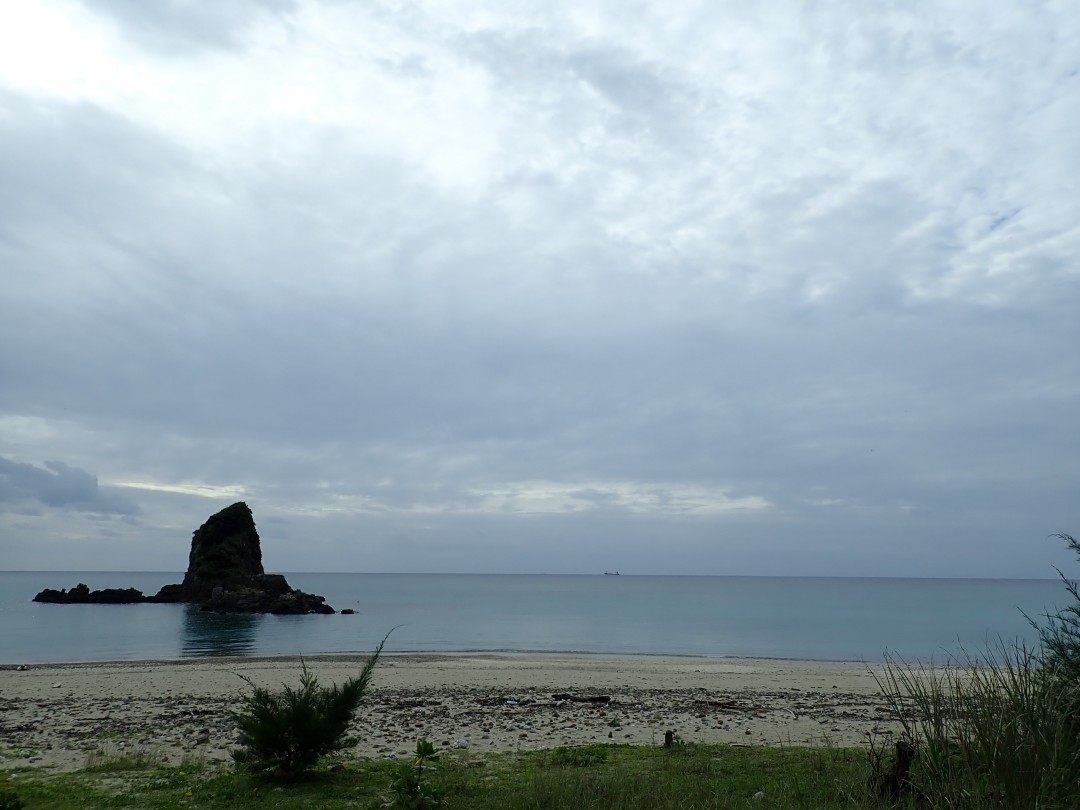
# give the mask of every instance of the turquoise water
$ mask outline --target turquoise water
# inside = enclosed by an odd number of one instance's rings
[[[394,626],[387,650],[454,652],[480,651],[692,655],[719,657],[761,657],[837,661],[878,661],[886,651],[907,659],[936,660],[964,651],[975,652],[998,639],[1033,643],[1037,636],[1023,614],[1038,618],[1068,601],[1061,582],[1050,580],[901,579],[635,576],[338,574],[287,574],[292,587],[324,595],[334,608],[357,610],[353,616],[225,616],[203,613],[184,605],[74,606],[36,604],[30,600],[43,587],[136,587],[148,594],[183,577],[178,573],[0,572],[0,664],[179,658],[214,655],[303,655],[367,652]]]

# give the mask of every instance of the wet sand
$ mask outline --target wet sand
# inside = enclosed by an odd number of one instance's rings
[[[669,729],[685,741],[750,745],[863,744],[869,735],[896,732],[872,671],[864,664],[639,656],[625,657],[551,654],[509,655],[391,655],[384,655],[375,671],[371,692],[353,724],[356,757],[394,757],[406,755],[421,736],[441,747],[483,753],[605,742],[659,745]],[[230,715],[250,690],[240,674],[263,686],[296,685],[301,672],[298,658],[240,658],[34,666],[20,672],[13,666],[0,667],[0,770],[27,765],[65,770],[84,768],[91,752],[143,752],[175,764],[184,758],[228,762],[237,743],[237,729]],[[326,684],[359,672],[364,657],[308,657],[307,666]]]

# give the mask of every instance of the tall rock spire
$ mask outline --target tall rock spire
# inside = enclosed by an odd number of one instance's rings
[[[209,596],[215,587],[226,587],[240,585],[264,573],[260,540],[250,508],[243,502],[237,502],[213,515],[193,533],[188,568],[182,585],[189,593],[196,596]]]
[[[322,596],[306,593],[290,587],[284,576],[264,573],[260,540],[251,509],[243,502],[237,502],[213,515],[193,533],[188,568],[182,583],[163,586],[155,596],[148,597],[136,589],[108,589],[93,591],[81,583],[70,591],[46,589],[35,596],[34,601],[67,604],[94,603],[138,603],[142,602],[195,603],[205,610],[227,613],[324,614],[336,613]]]

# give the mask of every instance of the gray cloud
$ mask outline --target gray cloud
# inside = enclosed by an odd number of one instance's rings
[[[1076,524],[1078,361],[1077,202],[1065,178],[1075,175],[1076,21],[1071,14],[970,15],[961,7],[940,27],[911,12],[838,18],[793,5],[776,21],[726,5],[701,16],[642,5],[640,26],[594,6],[596,24],[554,8],[521,19],[490,13],[304,3],[293,13],[247,5],[218,23],[182,9],[91,5],[148,46],[131,57],[160,90],[47,91],[0,76],[0,346],[0,449],[12,458],[91,469],[142,509],[144,565],[172,567],[167,549],[230,498],[248,499],[274,542],[311,541],[310,554],[279,564],[332,569],[560,570],[609,568],[727,573],[1053,573],[1027,543]],[[71,511],[34,496],[43,537],[61,538]],[[239,34],[257,20],[272,49]],[[23,464],[18,474],[60,477],[69,473]],[[78,524],[107,549],[124,542]],[[152,29],[187,44],[158,48]],[[208,75],[202,47],[218,48]]]
[[[138,506],[113,489],[99,486],[96,476],[83,470],[58,461],[46,461],[43,468],[30,464],[15,462],[0,456],[0,505],[5,504],[16,508],[31,502],[54,508],[67,508],[100,514],[131,515],[138,513]]]

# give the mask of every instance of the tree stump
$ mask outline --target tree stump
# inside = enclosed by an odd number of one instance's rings
[[[881,775],[878,782],[878,792],[879,796],[895,801],[910,793],[914,789],[909,777],[915,754],[915,748],[908,742],[901,740],[896,743],[894,759],[891,766],[887,772]]]

